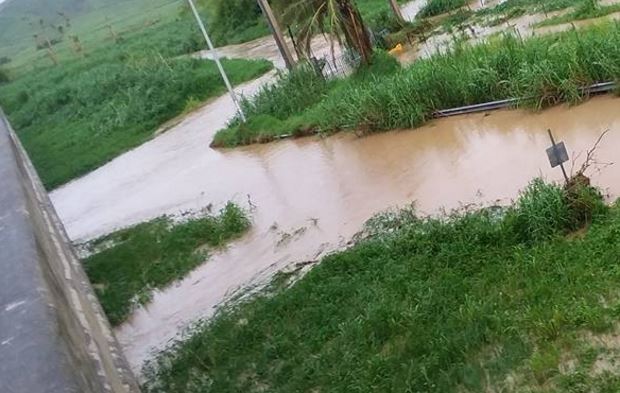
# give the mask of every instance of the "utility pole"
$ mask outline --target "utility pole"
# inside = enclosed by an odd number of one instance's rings
[[[267,0],[257,0],[258,3],[263,13],[266,18],[272,32],[274,38],[281,54],[285,62],[287,69],[291,70],[294,66],[295,62],[292,55],[290,50],[284,38],[284,36],[277,20]]]
[[[241,118],[242,122],[246,123],[246,117],[240,105],[235,92],[220,61],[220,58],[218,53],[214,47],[210,38],[207,32],[203,22],[194,4],[193,0],[187,0],[208,46],[209,50],[213,53],[213,57],[231,97],[234,104]]]
[[[403,16],[399,5],[396,0],[388,0],[398,22],[402,24],[406,22]]]

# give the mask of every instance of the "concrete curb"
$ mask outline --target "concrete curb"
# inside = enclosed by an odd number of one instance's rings
[[[10,392],[91,392],[102,393],[139,392],[139,388],[79,260],[76,256],[62,224],[28,156],[0,108],[0,145],[7,170],[3,173],[1,193],[10,189],[13,193],[0,199],[0,215],[13,219],[4,227],[0,224],[0,248],[8,251],[0,251],[2,274],[9,277],[19,272],[19,279],[26,281],[18,292],[0,292],[0,315],[9,331],[12,323],[6,314],[16,308],[15,304],[25,305],[19,317],[24,318],[23,325],[47,329],[41,330],[22,328],[11,337],[4,337],[0,328],[0,344],[10,340],[9,344],[0,346],[0,380],[7,380]],[[56,367],[63,378],[46,383],[46,379],[54,376],[32,375],[37,372],[45,374]],[[9,362],[33,365],[30,372],[15,374],[16,367]],[[42,347],[49,348],[47,360],[39,351]],[[15,239],[24,239],[20,247],[15,246]],[[28,293],[27,287],[34,287],[34,291]],[[30,341],[41,344],[25,345]]]

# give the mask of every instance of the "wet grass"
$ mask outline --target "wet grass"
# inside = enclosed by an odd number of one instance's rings
[[[285,118],[274,117],[272,111],[263,111],[259,115],[274,120],[270,127],[256,128],[251,120],[244,128],[233,126],[219,132],[214,139],[214,146],[230,146],[271,140],[276,135],[296,135],[317,132],[329,133],[348,129],[370,132],[399,128],[412,128],[420,126],[433,117],[433,113],[439,110],[515,97],[532,97],[525,105],[541,108],[563,102],[576,103],[586,98],[579,89],[594,83],[617,80],[620,75],[620,24],[608,23],[603,25],[553,35],[536,37],[525,40],[510,35],[482,44],[471,46],[465,43],[458,43],[444,53],[416,62],[405,69],[384,75],[380,71],[363,80],[353,77],[330,84],[316,104],[297,108],[297,113]]]
[[[620,300],[617,289],[620,282],[620,205],[605,207],[596,190],[584,189],[586,203],[575,205],[564,189],[535,180],[511,207],[454,213],[440,218],[418,218],[412,209],[380,215],[368,222],[365,237],[349,250],[326,257],[321,263],[288,289],[267,293],[243,304],[221,310],[211,323],[200,325],[187,340],[178,342],[146,367],[146,392],[237,392],[242,391],[297,392],[474,392],[491,391],[514,392],[616,392],[620,387],[616,364],[603,373],[593,367],[601,355],[613,359],[619,348],[612,340],[620,315]],[[584,210],[591,225],[578,236],[566,235],[583,225]]]
[[[456,10],[467,5],[468,1],[466,0],[429,0],[426,4],[420,11],[417,17],[423,18],[430,17],[446,13],[452,11]]]
[[[184,276],[207,259],[210,250],[224,245],[232,239],[239,236],[249,228],[250,222],[245,212],[235,205],[230,203],[218,214],[186,219],[175,223],[168,217],[163,217],[125,229],[95,240],[86,246],[94,253],[83,260],[84,266],[108,318],[113,325],[117,325],[124,321],[136,306],[148,303],[153,290],[161,289]]]
[[[610,14],[620,12],[620,4],[602,5],[604,6],[599,5],[597,1],[587,0],[573,11],[565,15],[562,15],[547,19],[537,24],[537,27],[549,26],[567,23],[574,21],[576,21],[603,17]]]
[[[164,25],[158,25],[124,38],[118,43],[109,43],[86,53],[84,58],[69,53],[61,56],[59,65],[53,67],[46,58],[34,64],[34,70],[29,71],[25,68],[12,69],[9,73],[11,81],[0,85],[0,102],[18,133],[47,189],[55,188],[102,165],[122,153],[150,139],[159,126],[183,112],[192,103],[201,102],[224,93],[225,87],[214,62],[178,57],[203,47],[199,33],[189,25],[177,21]],[[270,62],[264,61],[224,60],[224,66],[233,84],[238,84],[261,75],[273,67]]]

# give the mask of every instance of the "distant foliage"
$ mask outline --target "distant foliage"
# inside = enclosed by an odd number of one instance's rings
[[[9,76],[7,71],[3,69],[0,69],[0,84],[3,84],[9,82],[10,80]]]
[[[0,65],[2,65],[7,64],[11,62],[11,58],[4,56],[2,57],[0,57]]]
[[[256,0],[214,0],[205,4],[209,12],[210,32],[215,42],[219,45],[233,44],[248,41],[269,34],[268,28],[259,6]]]

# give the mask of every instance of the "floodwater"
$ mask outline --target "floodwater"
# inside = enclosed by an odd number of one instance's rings
[[[620,20],[620,13],[613,13],[602,17],[570,22],[551,26],[537,27],[536,25],[544,20],[570,13],[574,9],[568,8],[547,13],[526,14],[509,20],[501,24],[493,26],[488,26],[482,21],[470,24],[458,34],[465,36],[470,44],[477,44],[485,41],[490,37],[507,32],[515,34],[525,38],[537,35],[549,34],[574,29],[578,29],[611,20]],[[397,57],[402,64],[407,65],[418,59],[427,58],[439,52],[445,51],[452,46],[455,40],[454,34],[444,32],[430,36],[427,40],[414,46],[406,45],[406,50]],[[467,6],[472,10],[477,10],[483,8],[490,8],[501,4],[504,0],[493,0],[487,1],[475,0]],[[599,5],[604,6],[620,3],[619,0],[602,0]],[[444,14],[433,18],[443,18],[448,14]]]
[[[285,70],[286,66],[275,41],[273,37],[270,35],[244,43],[216,48],[220,57],[231,58],[250,59],[254,60],[265,59],[272,62],[276,68]],[[342,54],[342,49],[336,40],[330,40],[328,35],[316,35],[311,41],[311,51],[314,58],[323,59],[332,63],[334,58],[339,58]],[[198,58],[209,59],[213,59],[213,53],[209,49],[195,53],[193,56]],[[288,37],[284,38],[293,56],[296,57],[292,40]]]
[[[404,18],[409,21],[413,21],[422,8],[427,4],[427,0],[414,0],[401,5],[401,12]]]
[[[299,262],[315,260],[328,253],[346,246],[348,241],[372,215],[391,207],[402,206],[415,201],[420,213],[427,214],[472,203],[485,205],[509,202],[533,177],[541,175],[551,180],[561,180],[561,171],[549,169],[545,151],[549,144],[546,129],[552,129],[557,139],[565,141],[572,155],[590,148],[603,130],[610,130],[597,154],[601,162],[615,161],[620,143],[620,98],[599,97],[572,108],[561,106],[539,113],[520,110],[501,111],[437,120],[416,130],[388,132],[360,138],[348,133],[326,138],[312,137],[228,150],[214,150],[208,147],[214,134],[232,114],[232,105],[226,96],[214,101],[155,139],[121,156],[100,169],[53,192],[51,196],[72,240],[85,240],[162,214],[201,209],[210,204],[217,209],[231,199],[252,211],[253,227],[247,235],[214,255],[186,278],[155,294],[151,304],[136,311],[126,323],[116,329],[117,336],[133,368],[137,372],[152,352],[161,349],[185,327],[198,319],[211,317],[216,306],[244,287],[263,284],[277,271]],[[616,165],[592,174],[594,183],[606,189],[612,197],[620,195],[620,170]],[[273,76],[268,75],[261,80],[246,85],[241,89],[250,94]]]

